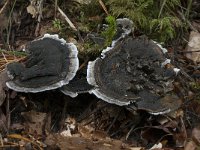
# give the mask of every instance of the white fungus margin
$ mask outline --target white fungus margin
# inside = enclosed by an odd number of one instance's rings
[[[77,47],[72,43],[67,43],[63,38],[59,39],[59,37],[56,33],[55,35],[45,34],[43,37],[38,39],[34,40],[35,41],[41,40],[45,38],[50,38],[61,42],[61,44],[65,45],[69,50],[69,56],[70,60],[69,71],[65,79],[53,84],[45,86],[37,87],[38,88],[33,88],[21,87],[17,85],[12,81],[10,81],[6,82],[7,87],[14,90],[19,92],[23,92],[27,93],[29,92],[34,93],[41,92],[43,91],[56,89],[63,86],[64,85],[68,84],[70,80],[72,80],[76,74],[77,71],[79,67],[78,52]]]

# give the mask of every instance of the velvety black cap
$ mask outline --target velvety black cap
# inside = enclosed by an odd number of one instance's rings
[[[68,43],[63,39],[59,39],[57,35],[53,35],[45,34],[44,37],[33,41],[27,44],[25,51],[29,53],[29,55],[26,60],[23,64],[15,63],[9,64],[7,67],[7,71],[12,80],[7,82],[7,86],[12,89],[16,91],[23,92],[39,92],[58,88],[69,83],[69,81],[73,79],[78,69],[79,63],[77,56],[78,52],[76,47],[73,43]]]

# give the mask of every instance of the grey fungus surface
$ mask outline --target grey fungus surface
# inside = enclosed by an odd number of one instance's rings
[[[93,86],[89,84],[88,83],[86,78],[82,78],[78,79],[79,78],[75,78],[73,79],[68,83],[70,84],[65,85],[60,88],[60,91],[66,95],[68,95],[73,98],[77,96],[79,95],[77,94],[81,94],[90,92],[93,88]]]
[[[23,63],[17,63],[19,62],[8,64],[7,68],[7,72],[11,80],[6,83],[9,88],[19,92],[26,92],[26,93],[30,92],[35,93],[58,88],[69,83],[69,81],[73,79],[78,69],[79,65],[79,61],[77,55],[78,55],[78,51],[76,47],[73,43],[68,43],[63,39],[61,39],[56,35],[45,34],[43,37],[38,39],[31,42],[26,46],[25,51],[29,53],[27,60]]]
[[[92,85],[88,84],[86,77],[87,75],[87,66],[82,67],[80,70],[77,71],[76,76],[69,82],[70,83],[65,85],[58,89],[60,90],[60,91],[66,95],[70,96],[70,97],[74,98],[79,95],[77,94],[82,94],[90,92],[94,87]]]
[[[147,37],[143,36],[136,38],[128,36],[118,40],[110,47],[103,51],[103,57],[100,57],[93,61],[89,62],[87,72],[87,80],[89,84],[95,87],[91,92],[101,99],[109,103],[112,103],[121,106],[135,106],[141,110],[145,110],[155,115],[167,113],[178,108],[180,104],[177,97],[170,100],[171,99],[164,96],[168,93],[172,93],[173,87],[172,83],[177,74],[175,72],[176,68],[168,68],[165,66],[171,62],[165,57],[166,49],[163,50],[161,46],[156,44],[154,41],[148,39]],[[173,93],[171,97],[175,97]]]

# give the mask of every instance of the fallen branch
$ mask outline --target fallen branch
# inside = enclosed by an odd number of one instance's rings
[[[79,31],[77,29],[71,21],[67,16],[60,8],[58,5],[58,8],[57,6],[58,10],[67,22],[71,28],[75,31]]]
[[[38,18],[37,21],[38,21],[35,31],[35,36],[39,36],[38,35],[40,28],[40,24],[42,17],[43,1],[44,0],[40,0],[38,8],[39,12]]]
[[[108,11],[105,5],[102,0],[99,0],[99,3],[105,12],[107,16],[108,15],[109,15]]]
[[[3,6],[0,11],[0,15],[4,12],[2,11],[6,11],[5,10],[8,5],[10,1],[11,0],[7,0]]]

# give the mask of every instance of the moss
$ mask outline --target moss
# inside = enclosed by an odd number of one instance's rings
[[[100,34],[105,38],[105,47],[109,46],[110,45],[111,45],[114,35],[115,36],[117,29],[116,19],[112,16],[107,16],[106,19],[105,19],[108,25],[108,28]]]
[[[20,57],[27,56],[27,53],[25,52],[16,51],[12,51],[4,50],[0,48],[0,52],[3,53],[4,53],[15,56]]]
[[[200,83],[198,82],[191,82],[190,84],[191,90],[195,93],[196,97],[195,95],[195,99],[199,104],[200,102]]]
[[[182,28],[184,25],[181,21],[176,15],[176,11],[180,4],[180,0],[159,0],[161,1],[153,0],[125,0],[127,1],[119,0],[110,0],[106,2],[109,6],[109,9],[114,16],[117,17],[124,16],[130,18],[134,23],[135,28],[138,29],[157,41],[164,42],[175,37],[176,35],[176,29],[178,28]]]
[[[192,88],[192,89],[196,90],[200,90],[200,83],[196,82],[194,82],[190,83],[190,84]]]

